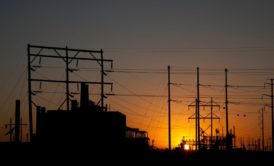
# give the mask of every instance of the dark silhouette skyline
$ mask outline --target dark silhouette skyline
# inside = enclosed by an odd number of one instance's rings
[[[171,74],[172,81],[181,85],[175,85],[171,87],[172,99],[178,102],[172,102],[172,144],[173,148],[179,145],[184,137],[189,140],[195,139],[194,121],[188,122],[188,117],[193,114],[195,110],[188,110],[188,105],[195,100],[196,67],[201,67],[201,84],[210,86],[201,86],[201,93],[203,102],[209,102],[212,96],[222,107],[217,113],[221,121],[214,123],[214,130],[218,129],[220,134],[225,133],[224,94],[224,68],[229,69],[229,84],[235,87],[229,88],[230,130],[235,126],[237,138],[236,145],[241,146],[240,141],[251,144],[261,137],[258,112],[264,104],[270,104],[269,98],[260,99],[262,94],[270,94],[269,87],[263,87],[269,78],[273,78],[273,26],[273,1],[222,1],[214,2],[209,0],[199,1],[142,1],[134,2],[122,1],[116,2],[95,0],[91,1],[64,2],[8,1],[0,3],[1,24],[0,31],[1,52],[0,71],[1,82],[0,87],[1,110],[0,115],[0,141],[8,141],[9,137],[4,135],[7,131],[3,126],[9,122],[9,118],[14,115],[14,101],[20,98],[22,115],[24,124],[28,123],[27,104],[27,92],[26,45],[30,43],[41,45],[61,47],[65,46],[82,49],[103,49],[105,57],[114,60],[114,72],[110,73],[107,81],[114,83],[114,95],[108,97],[107,102],[112,110],[119,111],[127,116],[127,124],[133,128],[148,131],[150,140],[154,140],[154,145],[163,148],[168,147],[166,85],[167,64],[172,67]],[[51,110],[56,109],[63,100],[65,88],[63,87],[37,83],[35,89],[37,97],[35,102],[40,103]],[[44,67],[37,69],[39,74],[45,72],[44,77],[52,76],[55,80],[65,78],[62,64],[58,62],[52,65],[54,69],[42,58],[40,64]],[[75,71],[71,71],[71,77],[76,80],[80,77],[100,79],[99,75],[90,73],[101,69],[86,64],[79,75]],[[270,109],[266,106],[265,117],[265,145],[270,146],[271,133],[270,126]],[[91,86],[90,90],[93,101],[98,101],[100,92],[98,87]],[[203,129],[208,133],[209,120],[201,123]],[[27,127],[23,125],[24,141],[27,137]],[[77,86],[73,86],[74,93],[78,93]],[[206,107],[204,116],[211,111]],[[76,61],[71,67],[77,69]],[[73,94],[75,98],[79,100],[78,94]],[[107,94],[110,87],[106,87]]]

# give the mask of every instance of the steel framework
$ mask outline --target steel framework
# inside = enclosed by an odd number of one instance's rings
[[[64,83],[66,86],[65,99],[62,105],[66,102],[66,110],[68,111],[70,107],[70,88],[69,84],[77,84],[83,82],[90,84],[96,84],[101,85],[101,92],[100,96],[101,96],[100,102],[101,106],[101,111],[105,110],[104,102],[104,98],[106,98],[104,94],[104,85],[111,85],[111,90],[113,83],[111,82],[105,82],[103,77],[107,75],[105,68],[105,62],[110,63],[111,70],[113,66],[113,60],[108,59],[104,59],[103,54],[103,50],[93,50],[77,49],[65,47],[52,47],[33,45],[28,44],[27,48],[28,60],[28,95],[29,117],[29,131],[30,143],[33,139],[33,126],[32,109],[33,105],[37,106],[37,104],[33,102],[32,97],[35,93],[32,89],[32,82],[39,82]],[[61,59],[65,63],[65,67],[66,77],[64,80],[49,79],[33,78],[32,73],[36,71],[36,66],[33,64],[38,57],[39,65],[41,62],[41,58],[46,59]],[[73,60],[80,61],[96,61],[99,65],[101,69],[101,80],[98,82],[94,81],[74,81],[70,80],[69,73],[73,71],[69,66]]]

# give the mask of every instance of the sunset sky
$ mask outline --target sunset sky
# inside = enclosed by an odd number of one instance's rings
[[[261,99],[262,94],[270,94],[269,85],[264,88],[264,84],[270,82],[266,79],[274,78],[274,0],[268,0],[135,0],[89,0],[59,0],[50,0],[46,1],[38,0],[21,1],[17,0],[0,0],[0,48],[1,54],[0,69],[0,142],[9,138],[3,135],[8,131],[4,126],[14,114],[14,105],[16,98],[22,101],[23,121],[28,123],[27,108],[27,44],[76,48],[83,49],[103,49],[105,58],[114,60],[114,72],[108,74],[106,80],[114,83],[113,91],[117,96],[109,96],[106,101],[114,111],[119,111],[127,115],[127,125],[148,131],[149,138],[159,147],[167,147],[167,66],[171,65],[171,82],[181,84],[171,86],[171,98],[176,101],[172,102],[172,147],[177,146],[182,138],[195,139],[194,120],[187,120],[194,112],[194,108],[187,108],[196,99],[196,67],[200,67],[201,95],[201,100],[208,103],[211,97],[221,106],[221,110],[215,109],[215,114],[221,117],[221,121],[214,121],[214,128],[223,129],[225,135],[224,86],[224,69],[228,67],[229,99],[229,128],[235,126],[237,138],[254,139],[260,138],[260,117],[258,112],[264,104],[271,104],[268,97]],[[44,94],[34,100],[45,105],[50,109],[55,109],[64,95],[64,87],[58,88],[43,84],[44,88],[51,92],[61,92],[52,94]],[[99,69],[95,62],[88,66],[93,71],[78,73],[77,77],[97,81],[99,77],[93,70]],[[270,109],[266,106],[265,117],[265,137],[267,141],[270,137]],[[99,87],[90,87],[93,100],[98,101],[97,91]],[[47,75],[64,78],[64,70],[54,74]],[[205,116],[209,113],[209,108],[201,109],[201,114]],[[208,128],[208,121],[200,121],[203,129]],[[151,98],[144,95],[157,95]],[[111,93],[107,86],[106,93]],[[43,98],[51,97],[50,101]],[[126,96],[118,96],[122,94]]]

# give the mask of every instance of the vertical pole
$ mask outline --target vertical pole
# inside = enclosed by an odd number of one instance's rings
[[[29,114],[29,139],[31,143],[32,141],[33,131],[32,110],[32,95],[31,80],[31,68],[30,53],[30,46],[28,43],[27,53],[28,51],[28,98],[29,102],[28,100]]]
[[[265,109],[263,106],[261,114],[262,118],[261,116],[262,120],[262,151],[264,151],[264,113]]]
[[[200,151],[200,145],[201,147],[200,140],[200,88],[199,73],[199,67],[197,67],[197,108],[198,124],[198,132],[197,130],[198,137],[197,135],[198,139],[198,148]]]
[[[69,110],[69,64],[68,53],[68,49],[66,45],[66,108],[68,112]]]
[[[196,152],[198,149],[198,115],[197,117],[198,113],[198,108],[197,110],[198,106],[198,100],[196,97],[195,103],[196,107],[195,112],[195,143],[196,147],[195,145]]]
[[[226,117],[226,145],[228,150],[229,146],[229,142],[228,138],[229,134],[228,117],[228,88],[227,77],[227,73],[228,71],[226,67],[225,72],[225,101]]]
[[[104,70],[104,64],[103,55],[103,51],[102,48],[100,52],[101,54],[101,111],[104,111],[104,73],[105,75]]]
[[[18,143],[20,142],[20,100],[16,100],[15,116],[15,142]]]
[[[171,106],[170,101],[171,103],[170,92],[170,83],[171,85],[170,80],[170,66],[168,66],[168,147],[170,151],[171,149],[171,121],[170,123],[171,118],[170,116]]]
[[[211,112],[211,135],[210,139],[212,142],[213,134],[213,99],[211,96],[211,106],[210,104]]]
[[[273,107],[274,109],[273,100],[273,96],[274,98],[273,93],[273,79],[271,79],[271,113],[272,125],[272,152],[274,152],[274,130],[273,129],[274,129],[273,114]]]

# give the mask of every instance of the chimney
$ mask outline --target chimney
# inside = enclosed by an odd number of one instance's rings
[[[20,142],[20,100],[16,100],[16,104],[15,115],[15,142],[18,143]]]
[[[88,85],[85,84],[87,83],[81,83],[81,89],[80,104],[80,108],[82,109],[86,109],[88,107],[89,99],[89,92]]]

